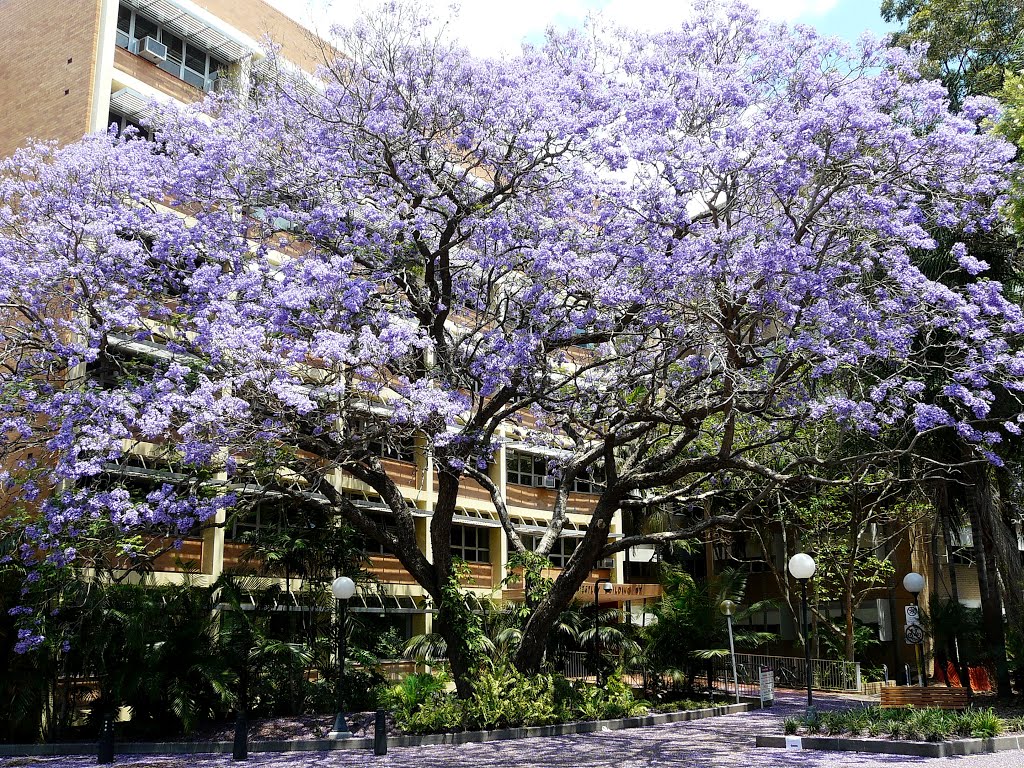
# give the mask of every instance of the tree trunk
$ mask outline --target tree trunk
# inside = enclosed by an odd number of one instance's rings
[[[593,513],[586,533],[568,562],[567,566],[558,576],[545,598],[539,602],[524,628],[521,641],[514,658],[514,664],[519,671],[525,674],[535,673],[542,663],[548,636],[554,623],[562,612],[570,605],[579,589],[586,580],[608,539],[609,523],[621,499],[606,492],[599,502]]]
[[[851,590],[848,585],[844,600],[845,638],[845,657],[847,661],[855,661],[855,633],[854,614],[853,595]]]
[[[996,570],[992,533],[987,523],[995,517],[992,508],[996,502],[990,480],[990,471],[988,465],[973,463],[964,468],[968,483],[965,495],[971,524],[986,640],[996,675],[996,691],[998,696],[1006,697],[1012,694],[1006,656],[1004,620],[1000,592]]]

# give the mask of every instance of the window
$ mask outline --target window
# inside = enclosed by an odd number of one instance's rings
[[[604,489],[604,473],[602,468],[591,468],[580,473],[575,479],[573,485],[573,491],[578,493],[595,494],[601,494]]]
[[[107,126],[116,126],[117,134],[120,135],[129,127],[134,128],[137,132],[136,136],[141,139],[152,140],[153,136],[152,132],[148,129],[143,127],[140,123],[119,113],[111,110],[108,115]]]
[[[491,529],[477,526],[469,526],[454,524],[451,529],[451,549],[454,556],[471,563],[490,563],[489,541]]]
[[[506,482],[514,484],[539,487],[553,487],[552,483],[553,479],[548,475],[547,468],[548,460],[544,457],[540,457],[515,451],[510,451],[507,456],[506,463]],[[545,477],[550,479],[545,482]]]
[[[558,568],[565,568],[569,560],[576,548],[579,542],[579,538],[562,536],[556,542],[547,558],[551,561],[553,567]],[[533,536],[529,542],[529,548],[535,552],[539,545],[542,537],[538,536]]]
[[[287,526],[287,520],[284,510],[278,506],[269,504],[258,504],[252,509],[234,516],[230,526],[225,530],[225,539],[230,540],[240,540],[244,534],[261,530],[280,531]]]
[[[369,555],[391,555],[382,544],[368,536],[363,537],[365,544],[363,551]],[[371,514],[369,516],[378,527],[386,531],[393,532],[396,528],[393,518],[384,514]]]
[[[973,532],[968,526],[959,530],[951,531],[950,540],[947,547],[950,563],[955,564],[971,566],[975,564],[974,559],[974,551]]]
[[[167,47],[167,58],[157,64],[161,69],[201,90],[210,90],[217,77],[227,69],[226,63],[211,55],[203,48],[183,39],[154,21],[132,9],[121,6],[118,13],[116,45],[132,51],[133,42],[148,37],[154,38]]]
[[[386,430],[379,424],[373,424],[368,420],[359,416],[350,418],[349,433],[357,438],[362,435],[367,435],[366,450],[381,458],[389,459],[411,463],[415,461],[415,451],[414,444],[408,435],[399,435],[386,441],[382,438]]]

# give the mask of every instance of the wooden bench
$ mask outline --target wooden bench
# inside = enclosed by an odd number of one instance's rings
[[[922,708],[926,707],[942,709],[966,709],[970,704],[970,698],[966,688],[948,688],[943,685],[925,688],[918,686],[906,686],[886,687],[881,690],[881,708],[896,708],[909,706]]]

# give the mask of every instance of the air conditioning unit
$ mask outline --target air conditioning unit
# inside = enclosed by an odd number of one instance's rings
[[[151,62],[158,63],[165,61],[167,57],[167,47],[156,39],[151,37],[145,37],[135,41],[134,48],[134,52]]]
[[[207,78],[204,89],[207,92],[211,92],[222,93],[230,90],[230,79],[223,75],[218,75],[214,77]]]
[[[545,488],[552,489],[556,488],[556,478],[549,475],[545,475],[542,479],[542,486]]]

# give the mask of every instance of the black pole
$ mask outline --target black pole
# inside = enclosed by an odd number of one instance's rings
[[[900,662],[899,644],[897,639],[898,635],[897,613],[897,609],[895,597],[895,586],[889,586],[888,591],[889,610],[890,612],[891,638],[893,657],[893,677],[896,685],[899,685],[898,678],[899,674]]]
[[[384,709],[377,709],[375,718],[374,741],[374,754],[378,756],[386,755],[388,747],[387,740],[386,713]]]
[[[347,605],[348,600],[340,600],[339,614],[338,665],[338,678],[336,690],[336,701],[337,711],[332,738],[347,738],[352,737],[346,722],[344,711],[344,682],[346,641],[345,632]]]
[[[811,660],[811,650],[809,630],[808,613],[807,579],[801,580],[802,590],[803,630],[805,638],[805,652],[807,687],[807,702],[809,708],[813,705],[813,672]]]
[[[598,641],[599,643],[599,588],[602,580],[598,579],[595,583],[594,590],[594,608],[595,612],[594,623],[594,629],[593,660],[595,675],[595,683],[600,686],[600,676],[599,665],[600,667]]]
[[[923,642],[916,644],[916,649],[918,657],[920,678],[922,687],[927,687],[927,676],[925,666]],[[917,609],[918,621],[921,627],[921,615],[919,603],[919,593],[914,593],[914,604]]]
[[[246,761],[248,756],[248,725],[247,721],[248,699],[248,686],[249,670],[248,659],[246,658],[240,671],[233,745],[232,757],[233,761]]]
[[[97,762],[100,764],[110,764],[114,762],[114,743],[113,716],[109,708],[104,715],[101,727],[101,731],[97,747]]]

